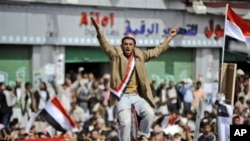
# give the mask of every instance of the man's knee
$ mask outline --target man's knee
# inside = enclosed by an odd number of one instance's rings
[[[125,128],[126,127],[130,127],[131,125],[131,119],[130,118],[123,120],[119,120],[119,126]]]
[[[150,119],[148,120],[153,120],[155,116],[155,114],[153,110],[151,109],[147,109],[146,112],[146,118]]]
[[[131,114],[129,112],[131,111],[125,110],[118,113],[118,121],[120,126],[123,127],[129,126],[130,128],[131,124]]]

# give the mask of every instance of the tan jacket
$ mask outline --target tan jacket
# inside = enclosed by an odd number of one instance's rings
[[[155,47],[154,49],[150,49],[146,51],[141,51],[140,49],[136,48],[134,50],[136,63],[135,66],[136,74],[137,72],[139,87],[138,85],[139,91],[139,95],[145,99],[151,106],[155,108],[155,105],[151,89],[149,80],[147,78],[147,74],[146,69],[145,62],[149,61],[150,59],[158,57],[158,56],[169,48],[168,42],[165,39],[160,45]],[[125,74],[127,69],[128,64],[128,60],[124,55],[121,46],[115,47],[112,46],[108,43],[103,34],[99,34],[101,35],[97,36],[98,39],[101,47],[108,56],[110,61],[111,69],[111,74],[110,88],[114,88],[121,83],[121,81]],[[115,96],[111,95],[110,96],[110,101],[112,105],[115,104],[116,100]]]

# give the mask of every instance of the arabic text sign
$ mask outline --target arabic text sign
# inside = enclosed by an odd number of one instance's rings
[[[90,36],[94,37],[96,34],[96,32],[92,25],[90,18],[91,16],[95,19],[97,23],[103,31],[106,36],[112,36],[116,37],[118,36],[122,36],[125,34],[132,33],[135,35],[139,35],[147,37],[149,36],[153,36],[164,37],[168,35],[172,28],[168,25],[163,24],[165,22],[160,19],[148,18],[148,17],[137,19],[132,18],[134,17],[129,17],[125,16],[124,18],[120,17],[116,17],[116,13],[114,12],[109,12],[105,11],[101,12],[91,11],[85,12],[87,11],[83,11],[80,15],[80,28],[84,29],[85,36]],[[192,23],[190,24],[188,23],[183,26],[179,26],[178,34],[190,36],[196,36],[198,32],[198,24]]]
[[[215,22],[214,19],[210,19],[208,23],[208,26],[205,27],[205,31],[204,32],[207,38],[212,38],[213,36],[216,40],[224,36],[224,30],[221,26],[220,24],[216,24],[215,26]]]
[[[127,24],[125,28],[125,33],[123,34],[132,33],[135,35],[147,35],[145,36],[154,35],[161,35],[163,37],[167,36],[171,30],[171,28],[170,27],[166,27],[157,22],[153,22],[148,24],[146,24],[145,20],[141,20],[141,25],[139,27],[133,26],[132,22],[131,21],[127,19],[125,22]],[[179,27],[178,34],[193,36],[195,36],[198,32],[198,25],[196,24],[187,24],[186,27]],[[163,27],[160,27],[161,26]],[[163,30],[160,30],[161,29]]]
[[[16,44],[43,44],[49,39],[58,45],[82,45],[86,46],[91,45],[97,45],[95,28],[91,25],[90,16],[94,16],[99,23],[107,39],[113,44],[120,44],[120,39],[126,32],[132,32],[137,34],[136,39],[138,39],[138,45],[145,46],[154,45],[165,36],[169,33],[169,29],[177,24],[180,26],[179,35],[183,35],[183,43],[177,38],[178,42],[175,42],[175,45],[187,44],[183,46],[204,46],[208,40],[204,32],[205,28],[208,27],[206,31],[208,36],[212,38],[215,36],[210,32],[209,21],[210,19],[214,19],[215,23],[215,28],[218,23],[223,29],[224,21],[224,17],[212,15],[198,15],[187,13],[183,11],[159,10],[115,8],[111,10],[103,7],[81,7],[74,7],[74,9],[63,7],[59,9],[53,6],[45,8],[52,12],[57,17],[55,22],[56,28],[48,27],[47,23],[52,22],[51,18],[47,18],[47,11],[39,12],[35,15],[31,13],[33,9],[29,12],[23,8],[19,9],[19,11],[0,12],[0,17],[5,25],[3,29],[0,32],[3,38],[0,41],[3,43],[7,43],[12,42]],[[56,33],[56,37],[47,37],[47,30],[50,30]],[[13,27],[17,27],[23,30],[11,30]],[[197,39],[197,44],[190,43]],[[40,28],[36,28],[38,22]],[[210,43],[214,46],[215,43]],[[11,24],[5,24],[7,23],[13,23]],[[27,17],[29,18],[22,18]]]

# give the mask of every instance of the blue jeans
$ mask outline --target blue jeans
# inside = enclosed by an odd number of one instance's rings
[[[9,130],[10,128],[9,123],[10,125],[10,120],[12,113],[3,113],[5,114],[1,113],[0,114],[0,123],[2,124]]]
[[[154,120],[154,112],[151,106],[141,97],[137,94],[123,94],[117,104],[117,110],[119,125],[118,129],[120,141],[131,141],[131,115],[131,109],[133,105],[135,109],[137,113],[137,115],[141,118],[140,125],[138,135],[140,136],[142,135],[148,138],[150,137],[150,129],[152,124]]]

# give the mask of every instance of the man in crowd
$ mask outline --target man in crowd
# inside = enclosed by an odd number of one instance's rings
[[[147,79],[145,63],[151,59],[157,57],[169,48],[169,42],[176,36],[178,28],[176,27],[171,30],[169,36],[158,46],[152,49],[146,51],[142,51],[136,48],[136,40],[132,34],[127,35],[123,37],[121,42],[121,46],[115,48],[110,45],[105,38],[99,27],[93,17],[91,17],[92,22],[96,30],[98,39],[101,47],[108,56],[110,60],[111,66],[111,82],[110,80],[111,91],[114,95],[110,95],[110,101],[113,105],[116,100],[112,97],[115,95],[120,98],[117,104],[119,127],[120,141],[127,141],[131,140],[130,130],[131,128],[131,108],[134,107],[138,115],[141,119],[139,130],[139,135],[142,140],[147,140],[150,135],[150,128],[152,123],[154,119],[154,113],[152,107],[156,107],[153,101],[153,97],[150,85]]]

